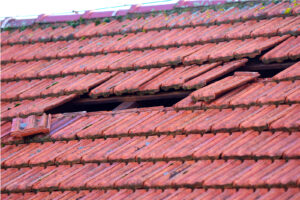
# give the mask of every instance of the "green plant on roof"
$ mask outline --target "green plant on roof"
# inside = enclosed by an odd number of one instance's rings
[[[7,27],[3,28],[3,31],[9,31],[9,32],[14,29],[10,28],[12,27]]]
[[[292,8],[286,8],[284,12],[284,14],[290,14],[292,10]]]
[[[50,85],[45,88],[48,89],[53,86],[59,83],[57,81],[55,82]]]
[[[95,24],[97,27],[100,23],[100,20],[98,19],[95,20]]]
[[[19,28],[20,32],[25,30],[27,27],[23,25],[24,26],[22,26]]]
[[[86,38],[87,37],[83,36],[79,39],[83,40],[86,39]]]
[[[68,25],[73,27],[74,28],[79,25],[80,22],[78,21],[68,21],[67,23]]]
[[[293,7],[295,7],[299,5],[300,5],[300,3],[296,3],[298,2],[295,0],[293,0],[292,3],[293,3]]]
[[[21,103],[17,103],[13,106],[16,107],[17,107],[21,105]]]
[[[122,20],[122,16],[118,16],[117,15],[116,20],[121,21]]]
[[[79,20],[80,24],[84,24],[85,23],[85,19],[83,17],[82,19],[82,15]]]
[[[110,19],[108,18],[104,18],[104,20],[102,20],[106,23],[109,23],[110,21]]]

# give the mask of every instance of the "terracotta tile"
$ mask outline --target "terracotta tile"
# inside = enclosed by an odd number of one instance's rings
[[[222,94],[227,92],[248,82],[251,81],[255,80],[259,75],[260,74],[254,74],[250,76],[241,74],[241,75],[236,73],[234,76],[229,76],[221,80],[196,91],[191,94],[194,101],[204,100],[205,101],[210,101],[213,99],[215,99]]]
[[[107,155],[111,152],[116,148],[122,144],[123,144],[131,139],[127,138],[124,138],[120,139],[115,138],[108,140],[107,140],[104,142],[98,143],[98,145],[97,146],[92,149],[94,150],[89,151],[89,153],[82,156],[82,160],[86,161],[101,160],[105,160],[107,159]]]
[[[20,178],[18,177],[26,175],[27,172],[28,174],[29,168],[23,168],[19,170],[15,168],[10,168],[12,169],[8,169],[3,172],[1,170],[1,176],[2,174],[1,180],[2,184],[1,185],[1,189],[4,190],[11,184],[14,183],[15,179]]]
[[[255,198],[259,198],[268,192],[268,189],[263,189],[259,188],[261,189],[256,189],[254,193],[254,191],[246,197],[243,199],[245,199],[249,200]]]
[[[194,163],[194,161],[187,161],[183,163],[176,162],[170,166],[161,171],[154,176],[149,179],[145,182],[145,186],[148,183],[152,185],[156,185],[160,186],[167,185],[172,185],[174,180],[181,177],[182,176],[189,170]]]
[[[72,148],[71,148],[66,151],[65,151],[61,154],[55,157],[55,161],[59,162],[70,161],[76,161],[81,160],[82,156],[81,155],[82,153],[86,153],[86,151],[89,151],[94,148],[92,147],[96,144],[91,140],[80,140],[78,143],[73,145]],[[93,143],[95,144],[92,144]]]
[[[154,113],[151,113],[145,117],[137,121],[137,123],[129,129],[129,133],[135,133],[133,134],[141,133],[145,133],[150,132],[155,130],[156,126],[158,126],[156,123],[160,122],[169,118],[169,117],[173,117],[171,116],[177,112],[164,112],[158,111]],[[158,120],[159,119],[161,120]]]
[[[79,137],[86,137],[96,135],[101,133],[98,130],[99,127],[101,123],[105,122],[105,120],[107,120],[111,119],[111,116],[109,115],[98,115],[100,116],[95,116],[84,118],[83,121],[85,122],[83,126],[78,125],[78,131],[76,131],[76,135]],[[79,121],[80,122],[83,120]]]
[[[106,175],[108,177],[113,174],[116,173],[118,173],[118,170],[121,170],[125,165],[125,163],[114,163],[111,165],[106,165],[101,167],[101,165],[100,164],[101,170],[102,171],[100,171],[91,177],[86,181],[86,186],[89,187],[93,187],[108,186],[107,183],[107,182],[111,180],[107,179],[105,179]]]
[[[12,199],[10,200],[17,199],[23,199],[23,194],[21,193],[13,193],[9,195],[7,194],[3,194],[2,192],[1,197],[1,199],[4,200],[8,200]]]
[[[299,74],[299,70],[300,62],[297,62],[297,63],[291,66],[279,73],[274,76],[273,79],[278,80],[284,79],[288,79],[300,76]]]
[[[277,168],[267,175],[262,177],[261,181],[262,181],[266,184],[280,184],[281,182],[281,180],[285,179],[288,183],[288,177],[291,178],[289,175],[299,172],[299,162],[296,160],[290,160],[283,165]],[[298,179],[290,179],[290,181],[295,180],[295,181]]]
[[[220,112],[217,110],[209,110],[208,112],[204,112],[199,115],[198,116],[197,118],[185,126],[184,129],[185,132],[204,132],[206,131],[203,126],[201,126],[204,122],[208,120],[212,117],[218,114]],[[200,123],[201,121],[202,123],[202,124]]]
[[[299,32],[299,27],[296,25],[299,25],[299,15],[298,17],[294,17],[294,20],[290,22],[290,23],[285,26],[279,28],[278,33],[281,34],[294,34]],[[299,9],[299,6],[298,7]]]
[[[55,187],[59,187],[61,182],[70,177],[75,175],[78,171],[79,172],[82,167],[82,165],[74,165],[71,167],[67,165],[62,165],[58,167],[56,167],[51,173],[50,171],[50,175],[47,176],[43,179],[38,182],[36,182],[33,186],[34,189],[43,188]]]
[[[52,132],[51,135],[52,138],[67,138],[74,137],[76,133],[80,131],[80,130],[77,129],[80,127],[85,127],[83,123],[85,122],[87,126],[89,123],[88,117],[82,117],[74,121],[70,122],[72,123],[65,124],[68,126],[65,126],[59,130],[55,131],[57,132]]]
[[[287,199],[291,198],[289,199],[298,198],[296,197],[299,193],[299,189],[297,188],[290,188],[278,197],[276,198],[281,199]]]
[[[159,162],[155,164],[151,163],[147,162],[149,163],[143,163],[139,164],[139,167],[135,168],[134,169],[134,170],[127,174],[125,174],[118,180],[114,183],[115,186],[128,185],[141,185],[144,181],[146,177],[145,176],[149,174],[152,171],[160,167],[165,165],[165,163],[163,162]]]
[[[85,182],[86,179],[94,174],[96,170],[97,167],[98,169],[98,165],[96,164],[88,164],[86,165],[82,165],[76,172],[76,174],[74,174],[71,176],[69,176],[65,179],[60,182],[60,187],[63,188],[76,188],[84,186]]]
[[[270,125],[270,128],[282,128],[286,127],[286,129],[288,129],[292,128],[297,127],[298,121],[297,116],[296,112],[297,113],[299,109],[297,105],[293,105],[295,106],[294,109],[290,110],[290,111],[289,115],[282,116],[280,119],[278,119]]]
[[[147,145],[149,145],[150,141],[155,140],[156,137],[154,136],[155,137],[150,137],[147,141],[146,137],[134,137],[126,142],[122,144],[118,147],[109,153],[107,156],[109,160],[126,159],[135,158],[134,154],[138,151],[145,147]]]
[[[281,160],[277,160],[275,161],[270,165],[262,170],[257,174],[256,175],[251,177],[250,179],[249,177],[249,183],[250,185],[257,184],[263,184],[263,183],[262,179],[265,175],[270,174],[271,170],[272,172],[284,164],[285,162]]]
[[[295,135],[293,134],[297,135],[296,137],[298,138],[294,140],[296,141],[290,143],[286,146],[280,149],[280,151],[283,151],[283,156],[294,156],[299,154],[299,145],[298,140],[299,142],[298,133],[294,133],[291,135]]]
[[[265,109],[258,113],[253,116],[246,121],[241,124],[241,127],[247,128],[248,127],[254,127],[264,129],[270,126],[270,124],[277,120],[278,120],[288,114],[289,112],[290,111],[296,108],[296,106],[285,106],[283,105],[278,107],[270,106],[266,107]]]
[[[219,66],[197,77],[187,82],[183,85],[183,88],[187,89],[198,88],[205,86],[207,83],[228,73],[244,65],[247,61],[246,59],[241,59],[243,60],[234,61],[227,63],[222,66]]]
[[[22,169],[23,173],[15,178],[10,180],[6,186],[4,184],[4,187],[6,187],[6,190],[20,190],[29,189],[31,188],[29,184],[27,187],[27,185],[23,183],[25,182],[27,178],[28,180],[35,174],[37,174],[42,171],[42,167],[37,167],[33,169],[25,168]],[[23,184],[18,184],[21,183]]]
[[[225,140],[229,137],[229,134],[224,133],[220,133],[216,135],[208,138],[201,143],[194,149],[197,151],[193,151],[193,157],[199,157],[197,158],[203,157],[203,158],[208,156],[207,151],[210,151],[211,148],[215,148],[213,147],[220,144],[219,143],[224,141]],[[216,157],[219,155],[214,153],[215,154],[211,155],[210,156]],[[204,136],[203,136],[204,138],[206,137]]]
[[[275,61],[282,61],[288,59],[288,53],[292,51],[292,49],[296,47],[299,42],[298,43],[299,39],[298,37],[291,36],[293,37],[290,37],[280,44],[273,49],[262,56],[261,59],[263,62],[267,63]]]
[[[9,166],[12,165],[21,164],[24,162],[18,158],[20,158],[24,157],[22,158],[26,159],[26,154],[33,151],[37,151],[37,148],[40,147],[40,144],[36,143],[32,143],[31,145],[24,145],[21,150],[7,158],[7,160],[5,160],[4,164]],[[21,163],[18,162],[22,161],[21,162]]]
[[[101,124],[99,124],[100,126],[98,128],[97,132],[93,133],[95,134],[99,134],[101,135],[108,134],[109,136],[109,132],[104,132],[111,127],[114,127],[115,126],[123,120],[127,118],[129,118],[134,114],[132,113],[125,113],[123,114],[119,114],[112,116],[107,120]]]
[[[13,157],[20,153],[20,150],[26,147],[26,145],[22,144],[21,144],[17,146],[15,145],[7,145],[1,149],[1,163],[2,165],[5,164],[6,160],[8,160]]]
[[[29,164],[34,164],[43,163],[54,162],[57,155],[58,155],[74,145],[74,142],[68,143],[63,141],[59,141],[52,144],[50,142],[46,143],[43,143],[45,144],[41,146],[47,145],[47,148],[44,148],[43,151],[39,151],[39,152],[31,156],[29,160]]]
[[[82,200],[86,200],[93,199],[100,197],[105,194],[105,191],[103,190],[94,190],[90,192],[85,194],[85,195],[81,197]]]

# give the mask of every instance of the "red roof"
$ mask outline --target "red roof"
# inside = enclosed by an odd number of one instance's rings
[[[252,2],[240,2],[238,7],[220,7],[215,11],[206,7],[185,9],[150,15],[125,17],[121,19],[107,18],[101,21],[73,22],[73,26],[62,23],[35,24],[23,30],[6,30],[2,32],[1,121],[1,199],[148,199],[257,199],[299,199],[300,193],[300,131],[300,79],[299,4],[295,2],[256,4]],[[69,102],[84,100],[97,101],[113,98],[135,99],[150,96],[168,94],[175,91],[189,94],[172,106],[140,107],[109,111],[79,112],[50,114],[54,108],[70,106]]]

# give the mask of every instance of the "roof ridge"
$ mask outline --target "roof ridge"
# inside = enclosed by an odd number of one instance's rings
[[[50,16],[43,14],[39,15],[37,18],[25,19],[16,19],[8,17],[1,21],[1,29],[5,28],[26,27],[31,26],[35,24],[46,23],[56,23],[54,22],[63,23],[72,21],[76,23],[83,20],[87,20],[100,18],[104,19],[113,19],[126,16],[138,16],[141,14],[148,14],[162,12],[166,12],[175,10],[184,10],[196,8],[208,8],[206,9],[215,8],[223,8],[225,4],[225,8],[229,7],[229,8],[233,5],[242,5],[263,3],[266,4],[274,2],[279,3],[279,2],[292,1],[290,0],[260,0],[262,1],[254,0],[213,0],[215,1],[207,0],[202,0],[190,1],[180,0],[176,3],[170,4],[156,5],[148,6],[132,5],[129,9],[125,10],[109,11],[95,12],[87,10],[82,14],[58,15],[54,15]]]

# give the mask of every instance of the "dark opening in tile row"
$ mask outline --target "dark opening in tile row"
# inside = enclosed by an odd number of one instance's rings
[[[223,109],[193,110],[195,111],[188,110],[176,111],[170,108],[166,108],[148,109],[144,110],[134,109],[122,112],[102,112],[84,115],[75,113],[71,116],[65,115],[61,115],[52,118],[52,124],[49,135],[41,136],[46,140],[73,140],[79,138],[93,138],[116,137],[148,135],[173,134],[196,133],[227,132],[250,130],[257,130],[261,131],[266,130],[299,131],[299,122],[298,115],[300,107],[298,103],[291,105],[279,105],[277,108],[275,105],[255,106],[248,108]],[[2,138],[2,141],[16,140],[6,135],[7,139]]]
[[[254,105],[274,104],[291,103],[300,102],[300,90],[299,92],[300,84],[300,80],[290,81],[270,82],[266,82],[263,80],[258,80],[257,82],[249,83],[235,89],[233,89],[214,100],[210,102],[196,101],[198,102],[193,101],[192,94],[175,104],[174,107],[178,109],[192,109],[219,108],[238,107],[242,107]],[[222,87],[218,89],[222,89],[221,92],[225,89]],[[282,74],[277,77],[284,76],[282,72]],[[210,85],[206,86],[210,88]],[[196,89],[195,93],[198,91]]]

